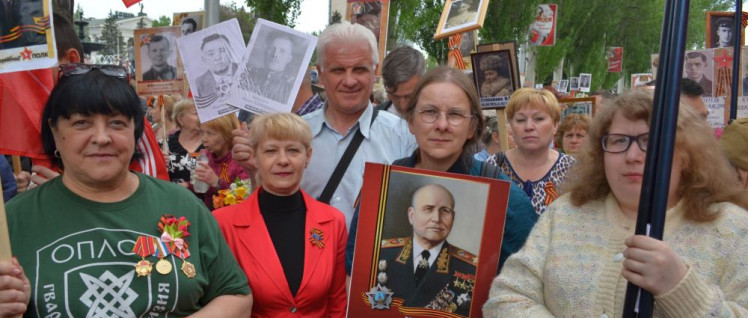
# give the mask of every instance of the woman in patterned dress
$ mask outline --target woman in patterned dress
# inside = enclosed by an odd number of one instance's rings
[[[574,159],[551,148],[552,143],[558,126],[561,111],[557,101],[553,94],[549,91],[530,88],[523,88],[513,93],[506,108],[506,112],[517,148],[509,150],[502,154],[495,154],[487,159],[488,163],[496,165],[520,187],[528,195],[537,214],[542,214],[550,203],[558,197],[557,188],[563,181],[569,168],[574,164]]]

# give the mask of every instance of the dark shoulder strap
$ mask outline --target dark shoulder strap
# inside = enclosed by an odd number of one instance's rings
[[[363,134],[361,132],[360,126],[337,165],[320,196],[316,200],[329,204],[331,198],[336,190],[353,158],[364,138]],[[373,112],[370,125],[373,125],[374,121],[378,114],[378,110],[373,108]]]

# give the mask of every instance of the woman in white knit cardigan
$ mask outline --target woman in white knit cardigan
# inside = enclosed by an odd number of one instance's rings
[[[663,242],[634,234],[653,97],[645,92],[632,92],[612,100],[595,118],[590,131],[588,148],[583,150],[575,172],[569,173],[567,193],[554,202],[540,218],[522,249],[508,259],[500,275],[493,282],[488,300],[483,309],[486,317],[621,317],[628,280],[655,295],[655,317],[748,317],[748,210],[748,197],[738,184],[707,123],[686,105],[680,107]]]

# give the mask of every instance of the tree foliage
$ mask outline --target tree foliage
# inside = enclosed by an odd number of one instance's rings
[[[157,19],[152,22],[152,27],[156,27],[171,26],[171,18],[165,15],[162,15]]]
[[[231,19],[236,18],[238,21],[245,43],[248,43],[250,37],[252,33],[257,19],[242,7],[233,2],[228,5],[229,6],[221,4],[219,8],[219,21],[223,22]]]
[[[117,17],[113,14],[111,10],[107,18],[106,18],[102,29],[101,40],[107,44],[102,51],[102,55],[119,55],[120,57],[124,56],[126,52],[125,47],[126,43],[123,37],[116,24]]]
[[[255,18],[262,18],[268,20],[294,28],[295,22],[300,13],[300,6],[301,0],[246,0],[247,6],[251,9],[254,14]]]
[[[434,60],[439,64],[445,64],[447,52],[447,40],[434,41],[433,37],[443,9],[444,1],[440,0],[421,0],[417,1],[390,1],[390,10],[388,34],[388,48],[392,48],[412,42],[419,46]]]
[[[629,73],[650,72],[650,55],[659,52],[660,37],[665,0],[635,0],[621,1],[599,0],[490,0],[483,28],[479,32],[480,44],[515,41],[519,46],[526,43],[530,23],[534,20],[539,3],[558,3],[556,45],[551,47],[535,47],[530,54],[536,54],[536,80],[541,80],[550,76],[564,59],[564,79],[582,72],[593,74],[592,89],[613,87],[621,75],[627,78]],[[393,48],[400,45],[412,42],[423,48],[429,56],[440,64],[445,64],[447,51],[446,40],[434,41],[433,36],[444,5],[444,0],[390,0],[390,13],[388,37],[388,47]],[[704,48],[706,11],[724,11],[735,5],[733,0],[691,0],[687,39],[687,50]],[[623,60],[624,73],[607,73],[607,62],[605,58],[605,49],[612,46],[624,47]]]
[[[564,79],[582,72],[592,74],[592,89],[613,87],[621,75],[628,79],[628,74],[650,72],[650,55],[659,51],[665,0],[642,0],[620,1],[592,0],[580,1],[560,0],[555,2],[558,7],[556,45],[551,47],[537,47],[536,81],[549,77],[563,58],[565,62]],[[502,0],[489,3],[486,22],[480,33],[482,43],[487,43],[510,40],[520,43],[526,42],[529,24],[533,21],[537,5],[548,1],[536,0]],[[725,10],[734,2],[722,0],[691,0],[687,37],[687,49],[704,48],[705,12],[711,10]],[[623,73],[607,73],[606,47],[623,46]],[[568,74],[571,69],[574,74]]]

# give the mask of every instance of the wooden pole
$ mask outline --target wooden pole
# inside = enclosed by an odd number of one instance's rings
[[[12,165],[14,173],[14,174],[18,175],[22,170],[21,165],[20,156],[13,155],[11,158],[12,158]]]
[[[499,108],[501,109],[496,109],[496,116],[498,128],[499,136],[500,151],[505,152],[509,149],[508,144],[508,132],[506,128],[506,117],[504,108]]]
[[[167,120],[165,116],[165,108],[163,104],[162,102],[160,106],[161,119],[161,123],[162,143],[162,151],[167,154],[168,148],[168,144],[167,146],[168,141],[167,139],[166,122]]]
[[[0,261],[12,263],[13,254],[12,254],[9,235],[9,232],[7,224],[7,219],[6,215],[4,197],[0,194]],[[2,193],[2,182],[0,182],[0,193]],[[19,315],[12,318],[22,318],[22,315]]]

